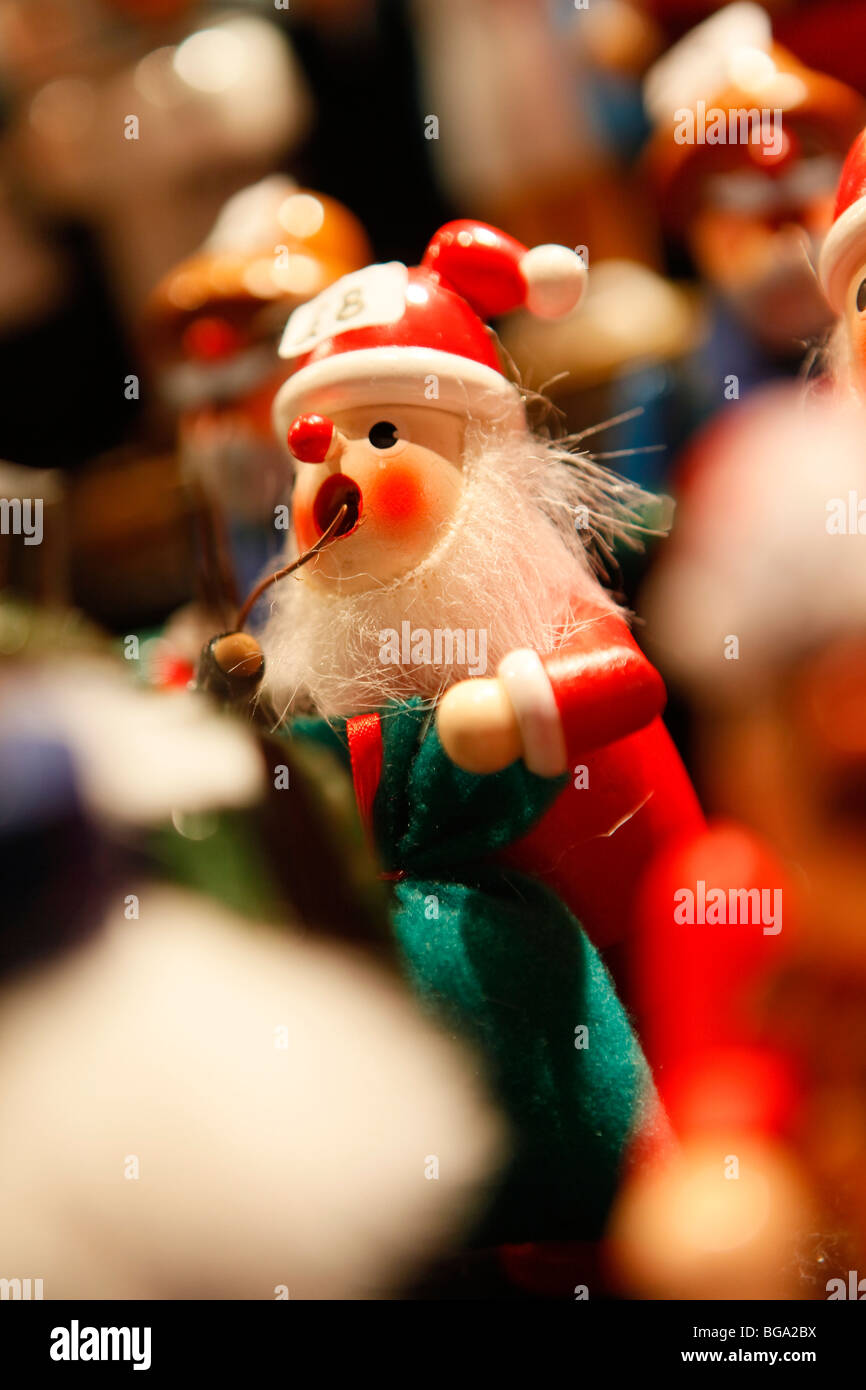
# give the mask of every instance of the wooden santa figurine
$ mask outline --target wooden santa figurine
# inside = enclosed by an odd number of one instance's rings
[[[514,1161],[489,1223],[498,1241],[585,1238],[600,1234],[626,1151],[662,1131],[644,1058],[596,948],[621,940],[629,925],[636,883],[662,844],[703,823],[693,789],[659,717],[666,697],[662,681],[631,637],[626,615],[599,579],[596,562],[632,523],[635,492],[562,442],[529,429],[524,395],[507,370],[486,320],[522,307],[547,318],[565,315],[578,303],[586,272],[580,257],[563,246],[525,247],[493,226],[460,220],[438,230],[417,268],[391,262],[348,275],[291,316],[280,349],[292,372],[275,398],[274,421],[297,463],[289,560],[320,547],[303,567],[269,587],[270,614],[259,635],[264,657],[262,696],[291,735],[329,742],[352,769],[358,805],[393,891],[393,926],[408,978],[434,1009],[482,1044],[496,1093],[514,1125]]]

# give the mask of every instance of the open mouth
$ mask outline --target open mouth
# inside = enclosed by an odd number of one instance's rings
[[[334,535],[341,537],[348,536],[357,528],[362,509],[362,494],[356,483],[344,474],[335,473],[318,489],[313,506],[313,518],[316,526],[322,535],[332,523],[342,507],[346,508],[345,514]]]

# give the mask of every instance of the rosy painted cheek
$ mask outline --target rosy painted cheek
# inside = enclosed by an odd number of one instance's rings
[[[365,510],[381,524],[401,528],[414,528],[429,521],[431,513],[430,502],[421,483],[413,472],[395,465],[390,465],[365,487]]]

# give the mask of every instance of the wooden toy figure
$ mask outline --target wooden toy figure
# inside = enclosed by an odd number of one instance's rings
[[[437,231],[417,268],[391,262],[348,276],[290,317],[280,350],[294,369],[275,399],[275,424],[297,461],[292,555],[310,561],[270,587],[271,613],[261,632],[266,699],[293,734],[330,742],[352,768],[358,804],[393,890],[393,926],[408,976],[433,1007],[483,1044],[495,1088],[519,1136],[515,1162],[489,1227],[499,1241],[587,1238],[599,1234],[628,1144],[658,1126],[651,1086],[638,1043],[595,947],[620,940],[629,923],[634,886],[644,866],[676,830],[702,823],[692,787],[660,719],[664,686],[629,634],[626,618],[593,566],[627,528],[641,494],[564,445],[530,431],[520,388],[505,372],[485,319],[521,306],[551,318],[573,309],[587,274],[579,257],[560,245],[528,249],[491,225],[459,220]]]
[[[768,376],[771,362],[801,357],[806,341],[828,328],[831,315],[811,265],[810,252],[827,230],[839,164],[866,115],[862,98],[855,90],[805,65],[774,41],[770,18],[759,5],[736,2],[706,20],[659,59],[645,80],[645,103],[655,129],[646,150],[646,169],[671,242],[685,249],[718,299],[718,351],[740,375]],[[746,331],[741,342],[736,327]]]

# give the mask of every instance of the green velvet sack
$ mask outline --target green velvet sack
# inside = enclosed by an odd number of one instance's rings
[[[644,1118],[653,1094],[646,1063],[605,967],[581,927],[559,898],[542,884],[495,861],[494,855],[527,832],[563,789],[566,778],[544,779],[529,773],[521,760],[493,776],[477,776],[458,769],[443,751],[429,709],[416,701],[382,710],[383,772],[373,808],[376,843],[385,872],[395,877],[392,922],[406,972],[418,994],[450,1031],[474,1042],[485,1060],[488,1080],[513,1129],[514,1157],[485,1226],[484,1237],[496,1241],[591,1239],[600,1234],[616,1187],[625,1145]],[[328,729],[321,721],[295,720],[291,733],[336,744],[348,759],[344,723]]]

